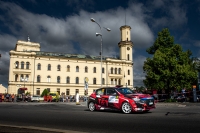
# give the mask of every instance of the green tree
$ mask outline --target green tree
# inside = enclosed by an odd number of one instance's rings
[[[151,58],[147,58],[144,64],[143,69],[146,74],[146,79],[143,81],[145,85],[149,88],[156,89],[162,89],[164,88],[169,90],[175,88],[180,89],[184,87],[189,88],[191,88],[191,85],[195,83],[197,75],[197,71],[194,66],[194,65],[191,58],[190,60],[190,56],[192,55],[191,51],[187,50],[186,52],[183,51],[181,46],[178,44],[174,44],[174,40],[172,36],[171,37],[168,29],[163,29],[162,31],[158,33],[158,36],[153,46],[152,46],[146,51],[154,56]]]
[[[41,97],[46,96],[48,95],[49,91],[46,89],[44,89],[41,95]]]

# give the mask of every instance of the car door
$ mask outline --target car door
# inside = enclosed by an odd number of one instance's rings
[[[97,90],[96,91],[96,103],[102,107],[104,107],[108,106],[106,102],[105,89],[106,88],[102,88]]]
[[[119,107],[119,96],[117,92],[116,92],[114,88],[107,88],[106,93],[108,101],[108,107],[118,109]]]

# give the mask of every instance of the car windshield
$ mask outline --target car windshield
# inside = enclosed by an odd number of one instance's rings
[[[117,91],[118,91],[122,94],[134,94],[134,92],[129,88],[118,88]]]

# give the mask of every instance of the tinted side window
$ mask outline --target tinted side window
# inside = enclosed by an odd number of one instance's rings
[[[107,88],[106,93],[106,95],[117,95],[117,91],[116,93],[115,89],[109,88]]]

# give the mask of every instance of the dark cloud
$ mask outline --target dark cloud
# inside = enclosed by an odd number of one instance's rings
[[[139,49],[144,49],[144,51],[153,44],[155,37],[153,29],[169,25],[173,27],[186,24],[187,23],[186,10],[177,2],[172,2],[170,6],[166,6],[166,1],[162,0],[155,0],[151,3],[148,6],[139,2],[129,2],[127,9],[120,7],[103,11],[89,12],[83,9],[85,6],[94,5],[94,1],[90,0],[84,0],[80,1],[76,0],[66,1],[66,5],[73,8],[78,11],[78,13],[69,15],[64,18],[59,18],[43,14],[37,14],[29,11],[14,3],[0,1],[0,11],[5,12],[0,15],[0,20],[12,34],[0,33],[0,51],[3,56],[0,62],[3,70],[0,74],[0,81],[6,83],[8,79],[5,75],[8,75],[9,57],[9,51],[14,49],[17,40],[27,40],[27,36],[30,36],[31,41],[40,43],[42,51],[74,53],[95,55],[99,55],[100,49],[100,37],[95,36],[95,32],[101,32],[99,26],[95,23],[91,22],[89,18],[93,18],[103,27],[107,27],[111,29],[111,32],[108,32],[102,28],[103,42],[103,50],[104,56],[114,56],[119,55],[118,43],[120,40],[120,26],[125,25],[125,13],[126,15],[126,24],[131,26],[131,37],[134,44],[133,52]],[[145,58],[142,54],[136,58],[134,56],[134,86],[141,84],[144,77],[142,66]],[[167,15],[158,17],[153,15],[157,9],[164,9]],[[36,4],[40,4],[33,0],[32,2]]]

